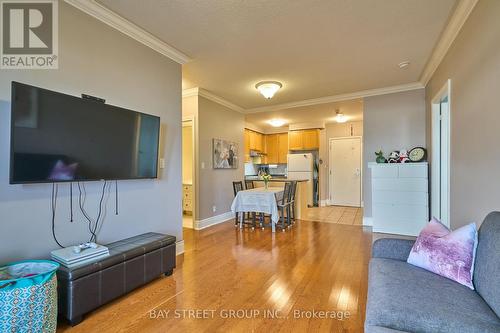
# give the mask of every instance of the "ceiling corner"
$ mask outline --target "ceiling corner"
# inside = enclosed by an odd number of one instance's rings
[[[180,64],[185,64],[191,60],[187,55],[161,40],[145,30],[136,25],[94,0],[65,0],[65,2],[106,24],[126,35],[172,60]]]
[[[440,37],[423,71],[419,80],[422,84],[425,87],[440,64],[446,55],[449,49],[472,11],[479,0],[460,0],[456,7]]]

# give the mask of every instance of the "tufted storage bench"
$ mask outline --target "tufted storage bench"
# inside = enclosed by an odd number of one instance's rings
[[[156,233],[147,233],[115,242],[106,245],[109,249],[110,255],[95,262],[71,268],[61,266],[57,273],[58,281],[59,314],[66,318],[72,326],[82,321],[83,315],[114,299],[123,295],[145,284],[162,275],[171,275],[175,267],[176,253],[175,243],[177,239],[173,236]]]

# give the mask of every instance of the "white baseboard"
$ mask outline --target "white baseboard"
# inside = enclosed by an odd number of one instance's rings
[[[324,207],[328,205],[328,201],[330,200],[321,200],[320,203],[320,207]]]
[[[373,218],[371,217],[363,217],[363,226],[373,226]]]
[[[176,242],[176,255],[180,255],[180,254],[184,253],[184,240],[181,240]]]
[[[232,212],[227,212],[225,213],[201,220],[196,220],[194,223],[194,229],[196,230],[200,230],[229,220],[235,218],[235,214]]]

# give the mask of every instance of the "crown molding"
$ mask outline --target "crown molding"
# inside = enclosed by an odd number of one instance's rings
[[[199,95],[199,88],[197,87],[193,88],[187,89],[182,90],[182,97],[184,98],[188,97],[197,96]]]
[[[293,108],[324,104],[343,101],[388,94],[413,90],[425,88],[420,82],[415,82],[413,83],[405,84],[375,89],[361,91],[318,98],[286,103],[263,107],[254,108],[250,109],[246,109],[244,113],[254,113],[274,111]]]
[[[478,1],[479,0],[461,0],[457,5],[454,11],[440,37],[420,77],[420,81],[425,87],[444,58],[455,39]]]
[[[202,88],[197,87],[193,88],[182,90],[182,97],[200,96],[226,107],[234,111],[241,113],[245,113],[245,109],[218,96]]]
[[[106,24],[128,36],[163,55],[180,64],[185,64],[191,60],[188,56],[131,22],[112,11],[94,0],[65,0],[65,2]]]

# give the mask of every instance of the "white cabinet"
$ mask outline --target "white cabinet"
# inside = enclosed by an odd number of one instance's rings
[[[425,161],[421,163],[387,164],[368,163],[371,170],[372,190],[372,200],[373,232],[377,232],[416,236],[429,220],[429,207],[428,203],[429,199],[428,188],[428,165]]]
[[[193,209],[192,206],[192,185],[186,184],[184,184],[183,187],[183,212],[191,212],[191,214]]]

